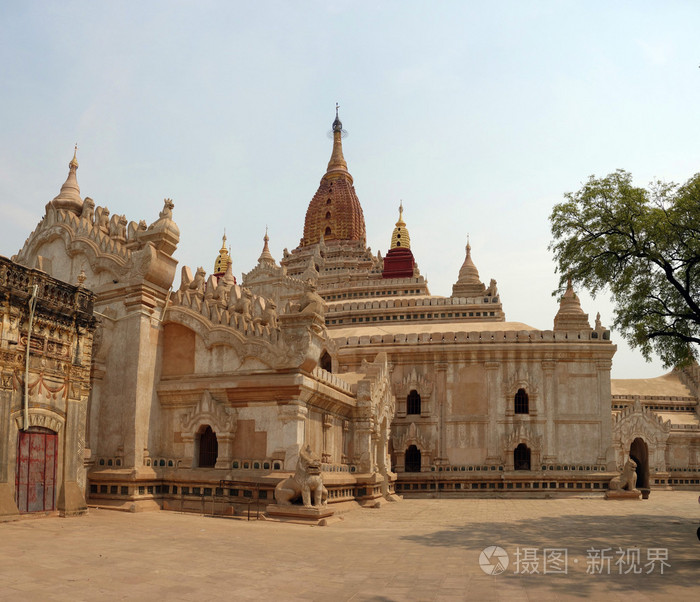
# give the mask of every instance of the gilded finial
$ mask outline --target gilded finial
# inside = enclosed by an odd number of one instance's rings
[[[227,250],[226,243],[227,239],[224,228],[224,233],[222,239],[222,245],[219,251],[219,253],[215,261],[214,271],[214,275],[223,275],[227,271],[228,267],[232,262],[230,250],[230,246]]]
[[[399,210],[399,218],[395,225],[395,227],[392,236],[391,249],[401,247],[410,249],[410,236],[406,228],[406,224],[403,219],[403,208],[402,201],[401,199]]]

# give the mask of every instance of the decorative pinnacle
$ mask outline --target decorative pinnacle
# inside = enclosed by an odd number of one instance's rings
[[[263,250],[258,260],[260,262],[265,262],[273,264],[275,263],[274,257],[270,253],[268,244],[269,240],[268,233],[268,228],[266,225],[265,235],[263,239],[264,243]]]
[[[342,124],[338,116],[339,105],[336,102],[336,118],[332,125],[333,135],[333,148],[331,157],[327,169],[327,173],[341,171],[347,173],[347,164],[343,156],[342,145],[342,138],[345,132],[342,128]]]
[[[72,159],[69,164],[69,168],[78,168],[77,155],[77,148],[78,146],[76,142],[74,149],[74,155]]]

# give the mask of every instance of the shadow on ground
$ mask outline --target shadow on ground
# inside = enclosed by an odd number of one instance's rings
[[[700,543],[696,537],[697,521],[685,517],[649,515],[624,516],[567,515],[513,521],[470,523],[426,534],[401,536],[401,539],[422,545],[473,550],[475,567],[482,550],[488,546],[499,546],[509,553],[509,566],[503,574],[496,576],[483,575],[485,579],[504,580],[501,585],[513,585],[516,579],[518,586],[543,588],[581,597],[588,597],[594,589],[599,593],[602,580],[606,590],[612,593],[623,593],[635,589],[646,590],[650,594],[666,591],[672,586],[682,588],[683,593],[691,594],[691,589],[697,592],[700,572]],[[543,548],[562,548],[568,551],[567,575],[542,574]],[[620,567],[615,565],[619,548],[625,551],[631,548],[640,548],[642,574],[624,574],[628,564],[623,565],[623,574],[619,574]],[[540,574],[516,574],[517,567],[522,571],[524,567],[516,564],[516,550],[520,550],[522,560],[523,548],[536,548]],[[605,562],[602,573],[587,574],[593,554],[588,549],[600,550],[610,548],[606,554],[611,556],[609,575]],[[659,563],[652,565],[652,573],[647,573],[647,553],[650,548],[668,549],[668,566],[661,575]]]

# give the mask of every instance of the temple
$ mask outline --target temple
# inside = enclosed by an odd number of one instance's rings
[[[57,510],[66,515],[83,513],[89,504],[134,511],[161,508],[232,515],[252,503],[262,510],[275,499],[289,502],[303,460],[321,501],[330,508],[378,506],[401,495],[540,495],[602,492],[629,458],[636,462],[639,488],[700,486],[699,368],[695,366],[652,379],[610,380],[616,346],[598,317],[592,327],[570,281],[550,328],[508,321],[495,279],[483,283],[475,262],[485,251],[466,242],[465,255],[453,258],[455,279],[450,296],[432,295],[413,254],[402,202],[385,256],[367,248],[364,214],[343,151],[343,127],[336,108],[330,161],[308,206],[298,246],[277,260],[270,251],[267,230],[257,264],[236,279],[225,234],[211,273],[178,265],[175,255],[180,236],[170,198],[151,222],[130,220],[80,196],[75,152],[66,181],[17,255],[0,263],[3,316],[0,333],[0,429],[0,518]]]

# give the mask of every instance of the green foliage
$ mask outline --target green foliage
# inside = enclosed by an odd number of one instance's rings
[[[565,194],[565,200],[555,206],[550,217],[553,239],[549,247],[554,253],[557,262],[561,289],[568,276],[595,295],[608,290],[615,305],[613,327],[649,360],[653,352],[659,356],[667,367],[687,364],[697,357],[697,346],[700,342],[700,190],[700,173],[683,184],[655,182],[647,189],[633,186],[631,173],[619,170],[603,178],[591,177],[579,191]]]

